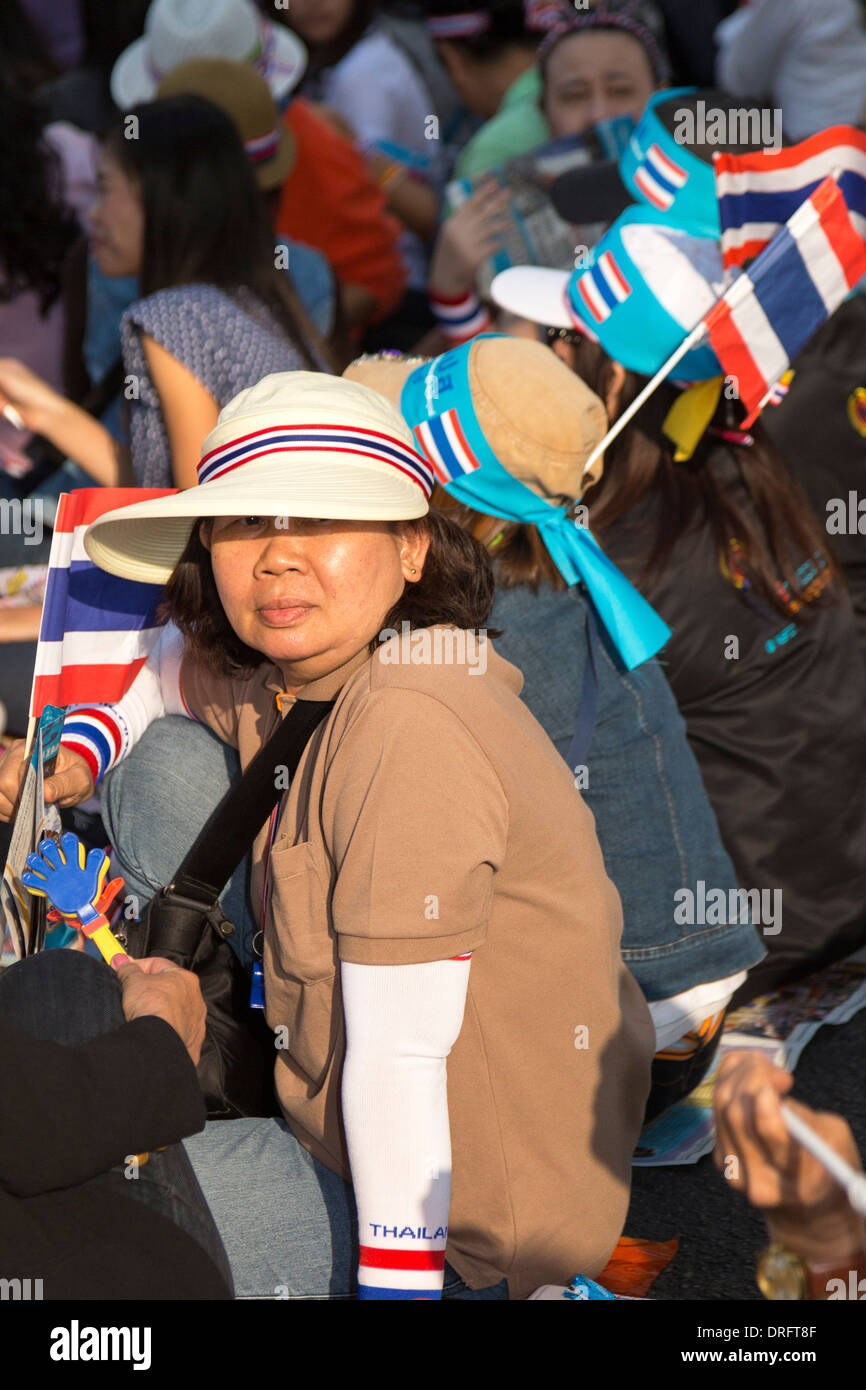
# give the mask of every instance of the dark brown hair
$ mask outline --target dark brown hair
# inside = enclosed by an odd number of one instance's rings
[[[657,504],[651,520],[643,519],[638,540],[640,553],[647,555],[640,573],[641,585],[650,589],[669,566],[676,541],[685,533],[707,523],[712,531],[720,561],[726,570],[733,540],[737,545],[737,564],[755,594],[787,616],[792,602],[803,599],[803,587],[797,575],[798,566],[817,552],[824,558],[829,573],[839,582],[840,574],[825,535],[804,491],[787,470],[760,422],[750,428],[753,445],[724,444],[708,430],[687,462],[674,462],[673,449],[662,432],[663,421],[678,393],[676,388],[663,382],[606,452],[604,473],[599,483],[584,495],[593,531],[600,537],[650,493]],[[613,365],[600,346],[581,338],[573,347],[572,368],[604,401],[612,382]],[[744,504],[720,482],[708,460],[716,449],[728,447],[751,505]],[[723,393],[711,426],[739,430],[743,412],[739,401],[726,399]],[[642,377],[628,371],[619,400],[620,412],[630,404],[645,383]],[[789,588],[786,596],[780,581]]]
[[[199,283],[214,285],[233,297],[244,288],[268,308],[310,370],[321,370],[315,352],[334,370],[337,364],[306,312],[288,275],[275,264],[274,241],[264,201],[234,121],[219,107],[197,95],[177,95],[137,106],[107,133],[104,147],[129,178],[139,184],[144,216],[144,241],[139,285],[142,298],[163,289]],[[125,130],[135,131],[135,138],[125,138]]]
[[[437,485],[432,499],[435,506],[441,509],[461,528],[472,535],[483,545],[495,567],[496,584],[503,589],[528,586],[536,593],[542,581],[556,590],[567,588],[566,581],[553,561],[537,528],[533,525],[499,519],[495,526],[491,524],[492,519],[459,502]]]
[[[418,519],[389,525],[414,528],[429,535],[429,547],[420,580],[406,585],[400,599],[384,617],[380,627],[401,631],[401,624],[407,620],[412,628],[422,628],[448,623],[462,629],[482,629],[494,603],[494,577],[486,551],[474,538],[441,513],[433,511]],[[215,674],[234,676],[258,667],[269,658],[242,642],[231,626],[221,604],[213,576],[210,554],[199,536],[199,523],[195,523],[186,547],[168,583],[159,616],[174,622],[185,638],[188,652]],[[371,653],[378,644],[374,638],[370,645]],[[500,635],[491,629],[490,637]]]
[[[819,552],[836,584],[845,584],[828,541],[804,491],[786,468],[760,422],[750,429],[753,445],[722,444],[718,438],[706,432],[689,461],[674,463],[672,449],[662,432],[663,421],[679,391],[663,383],[606,452],[603,479],[581,499],[589,509],[592,531],[600,537],[649,494],[658,502],[653,520],[635,521],[634,550],[645,558],[637,576],[640,586],[650,591],[668,568],[676,541],[691,529],[710,524],[724,573],[735,567],[757,595],[787,617],[804,596],[797,570],[804,560]],[[485,542],[496,567],[496,583],[503,588],[548,584],[557,591],[567,587],[535,526],[503,521],[492,528],[478,512],[458,504],[437,489],[434,498],[460,526],[477,536],[486,532]],[[600,346],[577,334],[571,341],[573,369],[603,401],[612,383],[613,365]],[[754,511],[725,489],[707,465],[710,453],[718,447],[729,447]],[[722,398],[712,424],[718,428],[737,429],[743,413],[738,403]],[[627,372],[619,403],[623,411],[641,390],[645,379]],[[800,618],[809,620],[809,607],[804,607]]]

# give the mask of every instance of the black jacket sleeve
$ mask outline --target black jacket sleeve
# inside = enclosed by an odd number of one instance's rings
[[[3,1075],[0,1091],[0,1186],[22,1197],[74,1186],[118,1164],[129,1155],[168,1145],[204,1128],[206,1112],[195,1069],[179,1036],[167,1022],[153,1015],[132,1021],[83,1045],[74,1047],[38,1040],[0,1019],[0,1053]]]

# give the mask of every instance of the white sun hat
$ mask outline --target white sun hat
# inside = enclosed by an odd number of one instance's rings
[[[298,85],[307,65],[307,53],[304,45],[288,28],[262,17],[252,0],[154,0],[147,12],[144,34],[121,53],[111,73],[111,95],[121,111],[154,99],[160,82],[177,66],[196,58],[220,58],[252,63],[266,80],[278,105]]]
[[[430,465],[417,451],[411,431],[394,405],[372,388],[321,373],[299,371],[273,374],[234,397],[221,411],[216,426],[203,442],[198,485],[162,498],[139,502],[105,514],[88,528],[83,544],[92,561],[112,574],[142,582],[165,583],[180,559],[197,519],[225,515],[287,516],[380,521],[409,520],[426,514],[435,479]]]

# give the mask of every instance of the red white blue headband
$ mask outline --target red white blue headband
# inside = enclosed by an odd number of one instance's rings
[[[384,432],[345,425],[290,424],[267,427],[233,439],[211,450],[203,456],[198,466],[198,485],[214,481],[255,460],[276,454],[320,452],[349,454],[386,463],[411,479],[429,500],[434,484],[434,474],[428,462],[417,452],[397,438]]]
[[[253,137],[244,141],[244,148],[248,157],[253,164],[259,164],[273,157],[277,150],[279,142],[279,129],[275,127],[274,129],[260,136]]]
[[[428,18],[425,24],[432,39],[454,39],[476,37],[484,33],[490,28],[491,16],[489,11],[478,10]]]
[[[492,11],[481,9],[427,18],[426,27],[432,38],[444,40],[476,37],[488,31],[492,22]],[[562,23],[569,13],[563,0],[524,0],[524,23],[527,30],[545,32]]]

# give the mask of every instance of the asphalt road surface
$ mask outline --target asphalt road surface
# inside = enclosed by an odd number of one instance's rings
[[[679,1239],[679,1251],[651,1288],[650,1298],[666,1300],[763,1300],[753,1280],[758,1253],[768,1244],[763,1220],[740,1194],[731,1189],[709,1156],[693,1166],[633,1169],[632,1198],[624,1234],[654,1240]],[[803,1051],[795,1071],[793,1096],[816,1109],[840,1112],[849,1122],[866,1164],[866,1009],[843,1026],[824,1025]]]

